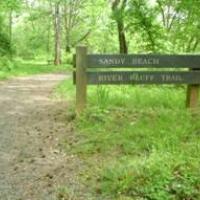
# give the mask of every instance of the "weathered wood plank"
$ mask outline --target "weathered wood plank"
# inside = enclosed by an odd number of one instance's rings
[[[188,71],[176,72],[172,71],[168,72],[154,71],[156,72],[142,71],[117,71],[107,72],[103,71],[105,72],[87,72],[87,83],[90,84],[94,85],[101,84],[200,84],[200,72],[196,71]]]
[[[188,85],[187,90],[186,106],[187,107],[191,109],[193,109],[197,108],[197,107],[199,103],[199,86],[198,84],[194,84],[192,85]],[[196,73],[199,72],[199,69],[190,69],[190,71],[192,71]]]
[[[186,106],[187,107],[192,109],[197,107],[199,102],[198,103],[199,95],[199,85],[189,85],[187,89],[187,93]]]
[[[76,111],[78,115],[83,111],[86,106],[87,92],[87,80],[86,67],[87,67],[86,63],[87,47],[83,46],[78,46],[76,49]]]
[[[106,67],[106,68],[135,67],[135,68],[140,67],[147,68],[145,67],[164,68],[200,68],[200,55],[158,55],[148,54],[144,55],[144,54],[140,55],[134,54],[136,55],[97,55],[93,54],[95,55],[88,55],[87,58],[87,63],[88,67],[93,68]]]
[[[75,86],[76,82],[76,54],[73,54],[73,83]]]

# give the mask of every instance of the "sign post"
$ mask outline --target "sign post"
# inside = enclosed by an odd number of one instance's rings
[[[188,85],[187,90],[187,96],[186,103],[186,107],[192,109],[196,108],[198,106],[199,94],[199,85],[197,84],[191,84],[193,85]],[[196,71],[196,72],[199,70],[191,69],[191,71]]]
[[[199,92],[199,85],[189,85],[187,89],[187,95],[186,106],[189,108],[193,109],[197,107],[198,106]]]
[[[86,72],[87,64],[87,47],[85,46],[78,46],[76,49],[76,112],[78,116],[82,111],[83,111],[86,106],[87,86],[87,76]]]

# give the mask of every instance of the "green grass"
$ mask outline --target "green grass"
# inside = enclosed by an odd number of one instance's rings
[[[195,116],[185,108],[185,87],[161,86],[104,86],[102,87],[89,87],[88,92],[88,107],[84,113],[73,122],[76,132],[74,142],[66,140],[61,142],[66,151],[77,155],[87,163],[88,167],[82,179],[88,187],[92,188],[94,199],[125,200],[131,199],[136,200],[200,200],[200,109],[197,108]],[[57,95],[59,94],[63,97],[71,100],[72,105],[74,99],[73,95],[75,94],[73,85],[69,81],[65,81],[57,88]]]
[[[69,65],[59,65],[61,66],[48,65],[44,63],[37,63],[33,61],[27,62],[23,61],[19,62],[20,61],[12,63],[11,62],[11,66],[7,67],[0,66],[0,80],[5,79],[7,79],[11,77],[20,76],[24,76],[38,74],[46,73],[59,72],[64,72],[70,69],[71,66]]]
[[[74,102],[75,92],[75,87],[72,83],[72,80],[71,79],[67,79],[63,81],[57,86],[57,87],[54,93],[54,96],[57,98],[66,99],[66,100],[71,102],[71,104],[73,100]],[[73,106],[73,105],[74,104],[70,105]]]

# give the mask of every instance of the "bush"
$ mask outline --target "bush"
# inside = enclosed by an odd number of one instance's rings
[[[73,64],[73,54],[69,53],[67,54],[65,54],[63,59],[63,63],[72,64]]]
[[[7,55],[11,53],[11,46],[8,38],[7,35],[1,32],[0,33],[0,55],[5,56],[3,55]]]
[[[10,62],[10,58],[9,60],[6,56],[2,57],[0,59],[0,70],[3,71],[11,71],[15,66],[15,65],[11,60]]]

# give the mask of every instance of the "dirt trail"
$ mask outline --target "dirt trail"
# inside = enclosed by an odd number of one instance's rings
[[[0,200],[50,200],[59,199],[57,192],[59,186],[69,186],[76,191],[77,183],[75,171],[77,171],[81,164],[77,159],[71,155],[67,155],[61,152],[59,146],[60,137],[67,137],[70,131],[70,127],[66,118],[66,112],[67,106],[65,102],[58,101],[51,99],[51,93],[54,87],[62,80],[68,76],[60,74],[50,74],[48,75],[40,75],[13,79],[8,81],[0,82]]]

